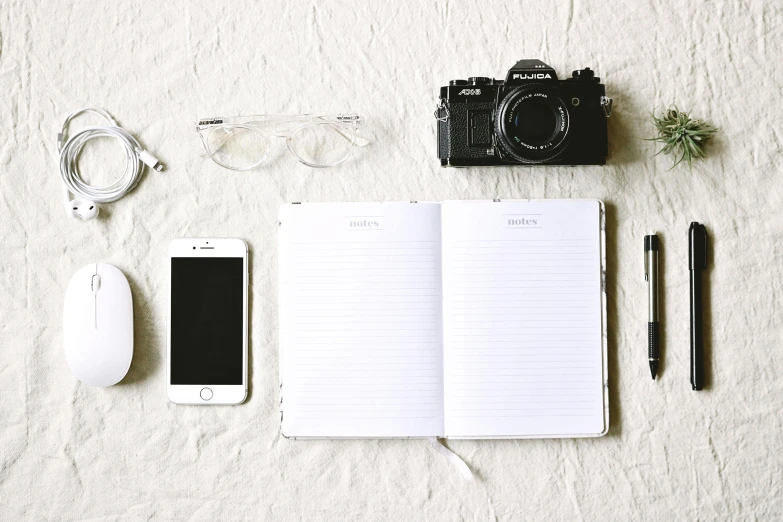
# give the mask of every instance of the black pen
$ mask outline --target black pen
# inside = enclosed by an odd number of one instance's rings
[[[655,380],[657,372],[660,354],[659,353],[659,325],[658,302],[658,259],[659,241],[655,231],[651,231],[644,238],[644,255],[645,278],[648,288],[648,356],[651,375],[653,380]]]
[[[691,222],[689,230],[689,259],[690,281],[690,311],[691,333],[690,338],[691,370],[690,375],[693,390],[701,390],[704,385],[704,356],[702,310],[702,271],[707,268],[707,235],[706,228],[697,222]]]

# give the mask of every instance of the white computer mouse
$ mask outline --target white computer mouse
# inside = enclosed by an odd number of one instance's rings
[[[81,268],[73,275],[66,290],[63,315],[64,347],[66,360],[74,376],[82,382],[91,386],[110,386],[122,380],[129,370],[133,353],[133,318],[132,295],[127,280],[120,270],[110,264],[94,263]]]

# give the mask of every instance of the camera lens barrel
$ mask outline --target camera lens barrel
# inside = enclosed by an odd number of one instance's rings
[[[569,131],[570,117],[566,103],[559,97],[551,86],[540,84],[528,84],[517,88],[508,93],[499,103],[495,120],[497,140],[502,149],[516,160],[527,163],[539,163],[549,161],[562,153],[567,144]]]

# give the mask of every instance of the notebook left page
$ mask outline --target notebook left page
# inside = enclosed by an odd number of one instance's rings
[[[340,438],[369,437],[375,438],[439,436],[443,434],[443,388],[441,288],[440,206],[436,204],[406,203],[343,204],[307,203],[283,206],[280,213],[279,239],[280,367],[282,430],[286,437]]]

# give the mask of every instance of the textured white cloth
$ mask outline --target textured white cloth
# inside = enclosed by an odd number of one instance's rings
[[[779,3],[756,0],[699,1],[443,2],[239,2],[133,1],[41,2],[10,0],[0,4],[0,466],[0,519],[7,520],[300,520],[626,520],[783,519],[782,205],[781,196],[783,10]],[[468,483],[424,441],[289,441],[280,436],[278,405],[276,218],[280,204],[289,202],[598,197],[607,203],[611,429],[604,439],[447,442],[469,464],[477,479]],[[451,79],[485,75],[500,78],[518,58],[543,58],[563,77],[586,65],[596,70],[616,104],[609,126],[611,159],[606,167],[442,169],[436,159],[434,110],[439,87]],[[164,390],[167,300],[166,251],[169,239],[184,236],[241,236],[251,247],[251,395],[240,407],[186,407],[169,404]],[[366,117],[371,144],[341,167],[316,171],[297,163],[279,143],[268,166],[248,172],[228,172],[204,157],[194,127],[199,117],[263,113],[338,112],[352,109]],[[136,190],[87,223],[65,218],[54,137],[65,115],[82,106],[104,107],[168,167],[162,174],[148,170]],[[122,384],[102,390],[83,386],[70,375],[62,349],[62,302],[67,281],[80,266],[99,261],[114,264],[128,276],[134,296],[136,343],[131,370]],[[692,219],[706,223],[711,234],[707,329],[710,387],[698,394],[689,387],[687,229]],[[707,162],[667,172],[671,160],[654,154],[648,111],[675,102],[721,128]],[[651,382],[646,359],[646,292],[643,280],[642,237],[649,227],[661,233],[663,362],[658,382]],[[114,142],[90,144],[81,165],[88,182],[105,185],[123,169]]]

